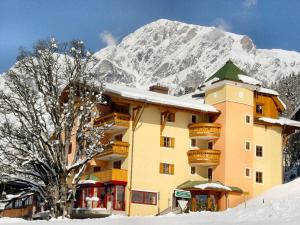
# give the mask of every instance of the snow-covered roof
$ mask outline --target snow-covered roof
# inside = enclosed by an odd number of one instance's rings
[[[221,184],[221,183],[207,182],[209,183],[199,184],[194,186],[194,188],[198,188],[203,190],[208,189],[220,189],[230,191],[231,191],[233,190],[229,187]]]
[[[258,92],[267,94],[279,96],[279,93],[276,91],[271,89],[260,87],[260,88],[256,90]]]
[[[277,97],[278,99],[280,103],[281,103],[285,110],[287,109],[287,106],[286,105],[278,95]]]
[[[249,76],[243,75],[244,74],[239,74],[238,77],[239,80],[245,83],[253,85],[262,85],[261,81],[258,80]]]
[[[80,184],[95,184],[98,182],[94,180],[81,180],[77,183]]]
[[[219,112],[216,108],[210,105],[204,104],[199,100],[183,98],[159,93],[145,90],[141,90],[136,88],[127,87],[118,85],[110,84],[105,84],[104,86],[104,90],[106,93],[110,93],[118,95],[128,99],[131,99],[148,103],[152,103],[171,106],[189,109],[194,110],[198,110],[207,112],[211,112],[215,113]]]
[[[193,93],[186,94],[178,97],[180,98],[190,100],[192,99],[195,100],[199,101],[201,104],[204,104],[204,98],[200,97],[193,97],[194,94],[195,96],[195,92]]]
[[[292,120],[282,117],[277,118],[279,119],[275,119],[267,117],[262,117],[258,118],[259,121],[263,121],[269,123],[283,125],[291,126],[295,127],[299,127],[300,129],[300,122],[293,120]]]
[[[207,81],[203,84],[203,86],[208,87],[212,85],[214,83],[220,80],[218,77],[215,77]]]

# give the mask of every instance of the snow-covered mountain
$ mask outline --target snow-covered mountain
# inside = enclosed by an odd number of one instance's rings
[[[105,81],[116,83],[121,83],[142,88],[148,88],[151,84],[158,83],[176,88],[180,86],[197,87],[206,78],[211,75],[217,70],[229,59],[250,75],[261,80],[267,85],[281,77],[293,73],[299,74],[300,70],[300,53],[292,51],[288,51],[276,49],[269,50],[265,49],[257,49],[254,43],[249,37],[232,33],[226,32],[214,27],[206,27],[162,19],[153,22],[142,27],[127,36],[117,46],[109,46],[95,53],[95,55],[99,61],[96,70],[103,76]]]

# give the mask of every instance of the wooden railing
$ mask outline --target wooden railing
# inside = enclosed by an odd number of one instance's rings
[[[189,130],[189,134],[190,138],[196,138],[211,139],[220,137],[220,133],[221,125],[216,123],[193,123],[188,126]]]
[[[114,143],[105,150],[98,155],[97,157],[100,158],[104,156],[115,154],[121,156],[126,157],[128,154],[129,144],[128,142],[116,141]]]
[[[93,174],[93,175],[98,177],[100,181],[101,182],[116,181],[120,181],[127,182],[127,170],[117,169],[109,169],[111,170],[106,170],[98,172],[91,173]]]
[[[99,126],[106,124],[118,125],[122,126],[129,127],[130,115],[126,114],[116,113],[111,113],[104,116],[100,117],[99,117],[94,120],[94,125]]]
[[[220,160],[220,154],[221,154],[220,150],[202,149],[198,149],[196,150],[192,150],[188,151],[187,156],[188,154],[188,160],[190,164],[202,165],[206,166],[205,165],[209,166],[210,165],[215,165],[219,164]]]

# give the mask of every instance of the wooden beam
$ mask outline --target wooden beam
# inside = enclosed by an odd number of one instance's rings
[[[162,112],[161,115],[161,122],[160,133],[161,135],[164,129],[166,124],[167,118],[169,116],[170,112],[168,111],[164,111],[166,112]]]
[[[140,105],[134,108],[133,107],[132,120],[132,130],[134,131],[136,128],[137,124],[139,121],[141,116],[144,109],[145,104],[142,106]]]

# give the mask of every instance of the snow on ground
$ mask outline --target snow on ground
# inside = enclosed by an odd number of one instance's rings
[[[45,224],[52,225],[81,225],[84,223],[90,225],[95,225],[99,224],[104,225],[183,225],[262,225],[300,225],[300,178],[289,183],[275,187],[255,199],[249,200],[246,204],[242,204],[233,209],[230,209],[224,212],[204,212],[176,215],[171,213],[164,216],[132,217],[120,216],[114,215],[110,217],[101,219],[71,220],[52,219],[50,222],[44,221],[25,221],[21,219],[0,218],[0,224],[16,224],[41,225]]]

